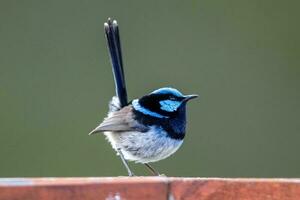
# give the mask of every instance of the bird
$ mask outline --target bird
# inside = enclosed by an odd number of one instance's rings
[[[108,45],[115,83],[116,89],[116,96],[113,96],[109,104],[109,110],[106,118],[94,129],[88,134],[91,135],[98,133],[103,133],[113,148],[120,157],[130,177],[135,175],[130,168],[127,161],[132,161],[143,164],[151,171],[153,175],[160,176],[161,174],[150,165],[150,163],[159,161],[168,157],[177,151],[182,144],[185,137],[186,127],[186,106],[188,101],[199,96],[197,95],[184,95],[178,90],[172,87],[163,87],[155,90],[141,97],[128,102],[127,95],[121,50],[121,46],[119,32],[119,28],[116,20],[112,20],[108,17],[108,21],[104,24],[105,33]]]

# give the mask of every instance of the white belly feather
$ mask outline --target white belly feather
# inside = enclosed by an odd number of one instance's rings
[[[161,129],[154,128],[154,126],[148,131],[143,133],[141,132],[121,132],[123,133],[106,132],[104,133],[114,149],[120,148],[126,160],[136,161],[137,162],[142,163],[155,162],[163,159],[167,157],[176,152],[183,142],[182,140],[176,140],[168,137],[165,131]]]

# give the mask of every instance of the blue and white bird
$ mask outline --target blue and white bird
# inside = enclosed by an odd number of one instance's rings
[[[121,49],[117,22],[109,20],[104,26],[113,68],[116,89],[116,96],[113,97],[109,105],[109,110],[108,115],[101,124],[94,129],[90,134],[103,132],[112,146],[117,152],[126,168],[130,177],[134,175],[127,164],[127,160],[145,164],[155,176],[160,174],[148,163],[159,161],[166,158],[176,152],[183,142],[185,136],[186,126],[186,105],[189,100],[197,97],[197,95],[184,95],[176,89],[169,87],[161,88],[128,103],[127,100],[127,94],[121,54]]]

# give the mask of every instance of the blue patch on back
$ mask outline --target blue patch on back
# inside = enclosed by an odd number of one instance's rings
[[[164,118],[169,118],[166,116],[164,116],[155,112],[153,112],[143,107],[139,104],[138,99],[136,99],[132,101],[133,108],[138,111],[146,115],[153,116],[151,117]]]
[[[168,87],[164,87],[166,88],[161,88],[156,90],[151,93],[152,94],[173,94],[175,96],[179,97],[183,97],[184,95],[176,89]]]
[[[166,112],[171,112],[176,111],[181,104],[182,103],[178,101],[168,100],[164,100],[159,102],[161,106],[161,110],[168,111]]]

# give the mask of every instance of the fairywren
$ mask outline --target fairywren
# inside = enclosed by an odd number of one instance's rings
[[[122,59],[118,26],[115,20],[108,19],[104,26],[110,54],[116,88],[116,96],[113,97],[109,105],[109,110],[108,115],[100,125],[93,130],[90,134],[103,132],[112,146],[117,152],[126,168],[130,177],[134,175],[127,164],[127,160],[145,164],[154,175],[160,175],[149,163],[158,161],[166,158],[178,150],[182,143],[185,136],[186,124],[186,103],[190,100],[197,97],[197,95],[184,95],[176,89],[169,87],[160,88],[138,99],[135,99],[128,103]]]

